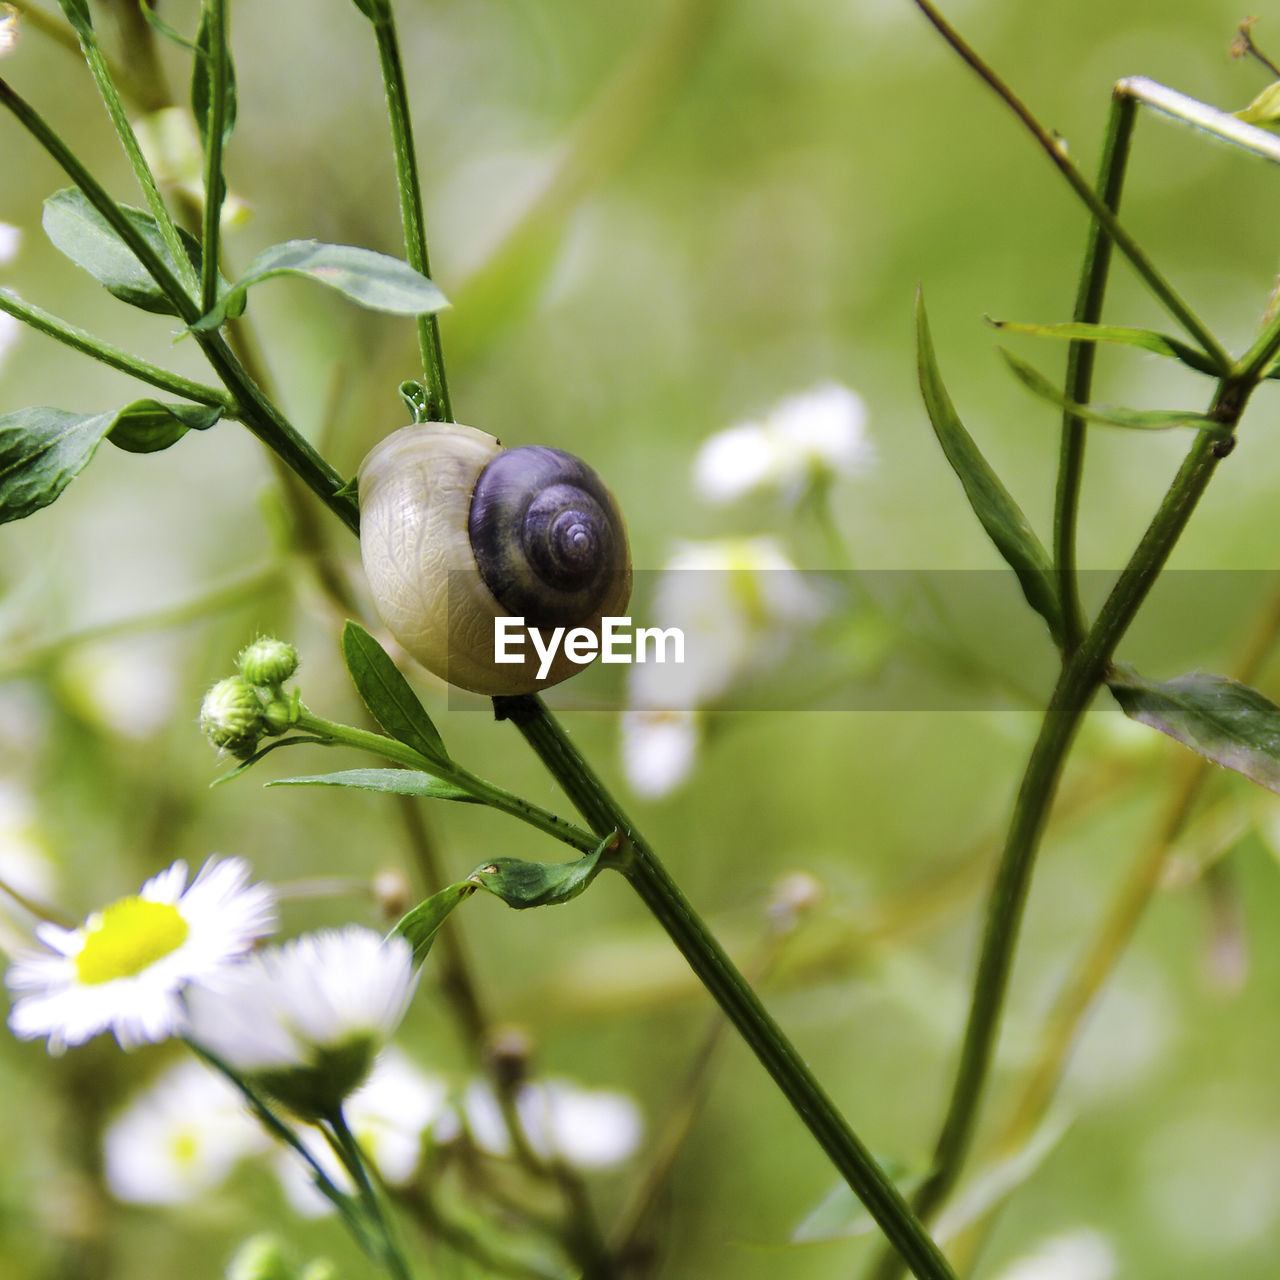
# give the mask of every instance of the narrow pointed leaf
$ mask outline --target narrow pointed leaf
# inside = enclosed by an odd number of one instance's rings
[[[77,33],[92,37],[93,27],[87,0],[58,0],[59,6],[68,22]]]
[[[178,315],[176,307],[159,287],[133,252],[78,189],[70,188],[55,193],[45,201],[42,224],[49,239],[65,256],[82,268],[120,300],[154,314]],[[160,258],[181,278],[181,274],[153,217],[142,210],[122,205],[121,210]],[[188,232],[178,230],[191,263],[199,268],[201,254],[198,243]]]
[[[282,276],[299,276],[329,287],[368,309],[403,315],[433,314],[449,306],[447,299],[431,281],[400,260],[358,247],[326,244],[311,240],[295,240],[272,246],[258,254],[241,277],[220,300],[218,305],[192,326],[196,330],[216,329],[243,304],[248,289],[264,280]]]
[[[115,424],[106,435],[110,443],[128,452],[149,453],[166,449],[183,437],[190,430],[206,430],[222,419],[222,407],[191,404],[165,404],[148,398],[130,404],[116,416]]]
[[[1222,425],[1203,413],[1181,410],[1139,410],[1107,405],[1082,405],[1067,398],[1052,382],[1026,362],[1003,348],[999,348],[1000,353],[1015,375],[1038,397],[1087,421],[1130,429],[1159,430],[1187,426],[1222,434]]]
[[[389,13],[389,0],[352,0],[356,7],[367,17],[372,21],[386,20]]]
[[[1276,81],[1264,88],[1246,108],[1234,113],[1236,117],[1248,123],[1264,127],[1274,127],[1280,123],[1280,81]]]
[[[392,933],[406,938],[413,947],[413,958],[415,965],[422,965],[441,927],[451,912],[477,889],[477,885],[467,880],[444,888],[408,912],[397,924]]]
[[[961,422],[942,381],[936,361],[922,296],[917,294],[917,327],[919,380],[928,415],[943,452],[964,487],[967,498],[991,540],[1017,576],[1028,603],[1044,617],[1055,640],[1061,637],[1061,613],[1050,560],[1022,511],[996,475]]]
[[[1254,688],[1224,676],[1203,672],[1192,672],[1164,682],[1147,681],[1130,667],[1115,666],[1107,683],[1125,714],[1179,741],[1203,757],[1243,775],[1274,792],[1280,793],[1280,708]]]
[[[163,20],[146,0],[138,0],[140,9],[149,26],[158,34],[174,43],[185,50],[194,54],[196,50],[196,45]]]
[[[426,773],[408,769],[356,769],[322,775],[300,776],[269,781],[264,786],[326,786],[345,787],[386,793],[478,803],[472,794],[453,783]]]
[[[211,9],[205,5],[196,39],[191,88],[191,106],[202,140],[207,140],[212,91],[211,61],[214,26]],[[226,83],[223,98],[222,136],[224,143],[231,135],[235,126],[237,102],[234,70],[230,50],[224,45],[224,56],[226,60]]]
[[[388,734],[431,760],[448,766],[449,757],[438,731],[408,683],[378,642],[355,621],[347,621],[342,638],[344,659],[356,688],[370,713]]]
[[[601,869],[600,862],[602,853],[616,844],[616,837],[612,833],[590,853],[575,861],[564,863],[548,863],[528,862],[511,858],[497,858],[476,868],[468,879],[514,908],[521,909],[566,903],[584,892]]]
[[[863,1237],[879,1231],[877,1223],[847,1183],[841,1181],[832,1187],[794,1230],[791,1236],[792,1243],[811,1243]],[[902,1195],[909,1198],[925,1179],[925,1172],[918,1170],[909,1171],[904,1167],[897,1167],[892,1160],[880,1160],[881,1166],[887,1172]]]
[[[1217,377],[1221,372],[1204,352],[1174,337],[1146,329],[1076,322],[1042,324],[1010,322],[988,318],[989,323],[1005,332],[1072,341],[1125,345],[1178,360],[1197,371]]]

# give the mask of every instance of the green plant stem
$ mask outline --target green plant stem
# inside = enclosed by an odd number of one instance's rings
[[[373,21],[394,152],[397,184],[407,261],[414,269],[430,278],[430,272],[421,191],[404,72],[391,4],[387,3]],[[420,353],[434,421],[454,421],[437,316],[417,315],[416,322]]]
[[[935,1148],[931,1174],[913,1197],[913,1208],[926,1222],[954,1187],[973,1138],[990,1068],[1035,857],[1069,747],[1084,712],[1103,681],[1115,649],[1156,580],[1221,459],[1208,432],[1200,432],[1145,533],[1080,646],[1066,662],[1051,699],[1019,789],[1002,857],[991,889],[971,1005],[953,1090]],[[1238,422],[1252,388],[1228,380],[1221,383],[1209,413],[1228,430]],[[890,1280],[901,1273],[896,1259],[886,1255],[874,1273],[876,1280]]]
[[[318,717],[304,707],[295,726],[300,732],[311,735],[329,745],[344,745],[382,757],[411,770],[424,772],[454,784],[465,790],[479,802],[515,817],[583,853],[594,852],[600,840],[577,826],[475,775],[450,761],[447,766],[422,755],[410,747],[390,737]]]
[[[397,1243],[379,1197],[369,1176],[366,1160],[339,1107],[326,1121],[322,1129],[357,1189],[358,1197],[376,1237],[376,1258],[382,1263],[393,1280],[412,1280],[412,1274],[402,1251]]]
[[[206,11],[209,16],[208,45],[208,96],[205,145],[204,196],[202,238],[201,310],[204,314],[212,310],[217,301],[221,213],[225,192],[222,164],[225,127],[225,113],[228,82],[227,17],[225,0],[206,0]]]
[[[622,869],[631,886],[660,923],[906,1263],[917,1277],[937,1280],[954,1274],[895,1186],[854,1133],[808,1067],[642,837],[538,697],[495,698],[496,713],[512,721],[599,836],[619,829],[628,835],[634,852]]]
[[[102,50],[91,26],[81,25],[63,3],[64,12],[76,30],[85,59],[116,133],[133,170],[148,206],[173,260],[182,276],[183,291],[197,289],[199,281],[184,248],[175,223],[164,201],[149,165],[144,157]]]
[[[1054,564],[1062,613],[1063,651],[1070,655],[1084,636],[1085,624],[1079,593],[1076,553],[1078,513],[1083,474],[1086,438],[1086,421],[1069,409],[1063,416],[1054,518]],[[1137,110],[1131,100],[1115,95],[1109,115],[1096,194],[1110,210],[1118,210]],[[1112,240],[1095,218],[1090,225],[1073,318],[1082,323],[1098,323],[1101,317],[1111,259]],[[1079,405],[1090,402],[1096,351],[1095,343],[1073,341],[1069,347],[1065,385],[1065,398]]]
[[[354,533],[359,527],[358,503],[353,496],[340,493],[346,482],[295,429],[251,379],[218,332],[196,332],[192,334],[238,404],[243,424],[277,454]],[[151,275],[185,323],[191,325],[201,314],[195,301],[108,194],[45,120],[4,80],[0,78],[0,105],[8,109],[74,182]]]
[[[1212,361],[1219,376],[1227,376],[1232,367],[1231,357],[1213,334],[1160,272],[1099,196],[1071,159],[1059,140],[1044,128],[1008,85],[977,53],[946,20],[930,0],[913,0],[929,21],[958,54],[1017,116],[1164,307],[1200,345]]]
[[[239,418],[239,408],[232,396],[225,392],[178,375],[122,350],[20,298],[9,290],[0,289],[0,311],[6,312],[29,326],[78,351],[151,385],[197,403],[223,407],[225,417]]]

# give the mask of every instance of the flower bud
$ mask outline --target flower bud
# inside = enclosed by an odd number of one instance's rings
[[[264,722],[267,733],[273,735],[282,734],[297,723],[301,709],[300,699],[297,690],[290,696],[279,695],[270,699],[263,709]]]
[[[261,637],[245,648],[238,657],[238,667],[245,680],[251,685],[261,687],[277,687],[294,674],[299,664],[297,652],[290,644],[271,637]]]
[[[232,676],[219,681],[206,694],[201,706],[199,721],[201,729],[214,745],[240,755],[252,754],[265,730],[262,704],[255,690],[242,676]]]

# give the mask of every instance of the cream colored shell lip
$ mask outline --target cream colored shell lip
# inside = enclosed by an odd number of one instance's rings
[[[554,685],[583,669],[560,652],[544,680],[537,678],[538,662],[532,653],[522,664],[498,664],[494,657],[494,619],[509,614],[482,580],[468,537],[468,517],[472,494],[482,469],[503,450],[494,436],[461,424],[424,423],[404,427],[385,438],[368,454],[359,471],[362,558],[374,602],[382,621],[401,646],[430,671],[458,687],[489,696],[530,693]],[[599,633],[602,617],[619,615],[630,598],[631,578],[629,559],[626,570],[610,588],[597,610],[578,624]]]

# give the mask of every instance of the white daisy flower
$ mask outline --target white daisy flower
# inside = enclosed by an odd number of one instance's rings
[[[416,985],[411,946],[400,936],[385,940],[373,930],[353,926],[310,934],[258,953],[219,974],[216,981],[188,991],[191,1037],[238,1072],[248,1075],[284,1104],[309,1117],[328,1117],[367,1075],[375,1057],[399,1025]]]
[[[1047,1239],[1029,1253],[1017,1259],[1000,1273],[1000,1280],[1112,1280],[1119,1269],[1114,1251],[1106,1238],[1093,1229],[1082,1227]]]
[[[608,1091],[586,1090],[567,1080],[553,1079],[523,1084],[517,1092],[516,1106],[521,1125],[533,1151],[544,1158],[559,1158],[578,1168],[604,1169],[622,1163],[638,1149],[643,1133],[643,1121],[637,1104],[625,1095]],[[509,1137],[499,1104],[489,1083],[477,1080],[466,1088],[462,1106],[469,1132],[480,1148],[498,1156],[509,1154]]]
[[[727,504],[762,488],[779,488],[791,501],[799,497],[807,486],[817,480],[858,473],[871,463],[873,452],[866,433],[867,409],[860,396],[839,383],[824,383],[809,391],[782,399],[760,422],[739,423],[706,439],[694,462],[694,485],[702,498],[716,504]]]
[[[439,1140],[447,1140],[457,1134],[457,1119],[446,1106],[447,1088],[442,1079],[427,1074],[392,1045],[380,1054],[365,1082],[343,1104],[343,1116],[361,1148],[387,1185],[400,1186],[410,1183],[420,1164],[424,1135],[430,1129]],[[273,1161],[287,1199],[296,1212],[305,1217],[318,1217],[333,1212],[333,1205],[315,1186],[310,1169],[294,1151],[279,1148]],[[349,1177],[318,1130],[306,1127],[298,1136],[335,1186],[349,1193],[353,1191]]]
[[[244,1109],[240,1093],[223,1078],[197,1060],[189,1057],[166,1072],[127,1106],[109,1125],[103,1136],[104,1173],[111,1192],[120,1201],[170,1206],[197,1200],[220,1185],[240,1159],[267,1149],[266,1135]]]
[[[20,228],[0,221],[0,265],[5,265],[12,261],[16,255],[21,242],[22,233]],[[0,52],[3,52],[3,33],[5,29],[5,20],[2,12],[0,12]],[[1,11],[8,6],[0,6]]]
[[[19,36],[17,11],[7,4],[0,6],[0,57],[6,55],[16,47]],[[0,232],[6,229],[4,224],[0,224]],[[3,247],[2,240],[0,242],[0,251]]]
[[[54,1055],[110,1029],[123,1049],[161,1040],[186,1029],[182,992],[189,983],[209,980],[275,927],[274,897],[268,885],[249,883],[249,867],[242,859],[209,859],[188,887],[188,865],[180,860],[145,883],[137,896],[124,898],[89,916],[79,928],[66,929],[48,922],[37,924],[35,934],[49,951],[19,953],[5,977],[14,1001],[9,1017],[9,1028],[20,1038],[48,1037],[48,1051]]]

